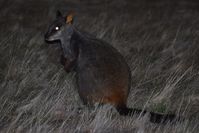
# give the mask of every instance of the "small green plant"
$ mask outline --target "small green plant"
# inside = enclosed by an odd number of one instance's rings
[[[158,103],[155,103],[151,105],[153,107],[151,107],[153,111],[161,113],[166,113],[167,111],[167,106],[166,102],[162,101]]]

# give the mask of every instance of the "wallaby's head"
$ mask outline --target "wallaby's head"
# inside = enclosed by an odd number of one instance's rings
[[[69,13],[67,16],[63,16],[60,11],[57,11],[56,20],[54,20],[54,22],[50,25],[46,34],[45,35],[45,40],[49,42],[54,41],[62,41],[62,39],[66,38],[71,36],[73,31],[72,25],[73,19],[73,13]]]

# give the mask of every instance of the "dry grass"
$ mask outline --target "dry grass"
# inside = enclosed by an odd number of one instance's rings
[[[71,1],[67,0],[63,1],[41,0],[28,1],[20,0],[9,0],[0,2],[0,61],[0,128],[1,132],[17,132],[15,133],[28,132],[32,133],[69,132],[132,132],[145,133],[173,132],[182,133],[197,132],[199,125],[199,79],[198,75],[199,69],[199,44],[199,17],[199,3],[181,1],[180,3],[172,2],[154,2],[150,3],[127,0],[121,2],[118,0],[104,0],[86,1],[75,0]],[[108,42],[118,49],[125,57],[131,68],[132,74],[132,86],[128,101],[128,107],[144,108],[158,112],[173,112],[186,118],[184,122],[170,123],[164,125],[150,123],[146,114],[143,118],[139,116],[125,117],[119,116],[115,109],[109,105],[92,108],[88,108],[82,104],[77,93],[75,83],[75,73],[66,74],[59,62],[59,49],[54,45],[50,46],[44,42],[44,33],[54,16],[57,8],[64,12],[72,9],[77,12],[76,22],[76,26],[87,31]]]

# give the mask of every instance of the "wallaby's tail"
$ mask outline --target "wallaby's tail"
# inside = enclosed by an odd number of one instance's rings
[[[150,121],[154,123],[161,123],[172,122],[176,120],[179,120],[179,118],[177,118],[175,114],[163,114],[151,112],[149,112],[150,114]],[[126,115],[124,116],[128,115],[139,114],[141,113],[143,115],[147,113],[147,111],[146,110],[142,110],[130,108],[124,107],[118,107],[117,110],[118,111],[120,115]]]

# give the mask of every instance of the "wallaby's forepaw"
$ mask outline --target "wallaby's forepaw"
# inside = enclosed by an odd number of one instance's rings
[[[64,66],[64,70],[67,72],[71,72],[73,70],[73,66],[74,62],[69,60],[70,59],[65,58],[64,55],[61,55],[60,59],[60,63]]]
[[[64,67],[66,60],[62,54],[60,58],[60,62]]]

